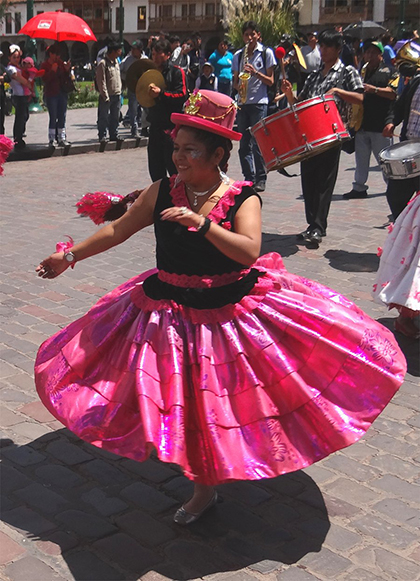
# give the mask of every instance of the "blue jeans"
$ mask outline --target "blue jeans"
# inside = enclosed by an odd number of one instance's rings
[[[232,88],[232,83],[231,81],[222,79],[218,79],[218,92],[231,96]]]
[[[116,140],[118,136],[119,115],[121,106],[121,95],[112,95],[107,103],[101,96],[99,96],[98,109],[98,135],[100,140],[107,136],[107,128],[109,131],[109,136],[111,140]]]
[[[138,130],[138,114],[139,104],[137,100],[135,92],[129,90],[127,91],[128,101],[128,106],[127,115],[130,123],[131,129],[131,135],[133,136],[137,134]]]
[[[49,114],[49,130],[56,132],[57,129],[65,129],[68,94],[61,91],[58,95],[47,97],[45,97],[45,101]]]
[[[242,133],[239,150],[239,156],[242,170],[245,180],[256,183],[261,182],[266,182],[267,174],[263,158],[256,142],[249,129],[263,118],[267,116],[267,104],[258,104],[256,105],[244,105],[238,110],[237,117],[237,122],[238,132]]]
[[[355,134],[355,154],[356,168],[354,177],[353,188],[356,191],[360,192],[367,191],[368,187],[366,183],[368,179],[371,153],[373,153],[379,165],[379,152],[392,144],[392,139],[387,137],[383,137],[381,133],[361,130]],[[383,175],[386,184],[387,180]]]

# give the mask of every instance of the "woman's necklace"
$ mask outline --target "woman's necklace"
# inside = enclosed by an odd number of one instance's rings
[[[206,195],[214,191],[219,187],[223,180],[219,180],[219,181],[206,191],[199,192],[192,190],[192,188],[186,184],[185,185],[186,189],[192,194],[194,195],[193,205],[195,208],[198,204],[198,198]]]

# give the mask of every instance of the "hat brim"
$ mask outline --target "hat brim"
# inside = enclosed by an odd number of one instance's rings
[[[200,118],[186,114],[180,113],[172,113],[171,118],[172,123],[179,126],[186,126],[211,132],[212,133],[220,135],[234,141],[240,141],[242,137],[242,134],[234,131],[205,119]]]

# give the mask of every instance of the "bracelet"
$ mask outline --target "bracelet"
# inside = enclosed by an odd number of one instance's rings
[[[207,217],[205,217],[203,223],[197,227],[196,232],[203,236],[207,233],[209,229],[211,224],[211,220]]]
[[[378,92],[379,88],[377,87],[375,87],[374,92],[376,95]]]

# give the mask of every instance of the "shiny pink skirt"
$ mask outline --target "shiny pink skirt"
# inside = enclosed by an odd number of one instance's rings
[[[235,480],[253,480],[273,477],[303,468],[359,440],[394,395],[404,378],[406,362],[391,332],[369,317],[343,296],[319,284],[286,272],[279,255],[269,254],[260,258],[254,266],[266,273],[251,293],[235,305],[204,311],[185,307],[169,302],[149,299],[142,290],[142,282],[151,272],[132,279],[105,296],[85,315],[46,341],[39,350],[35,368],[37,389],[43,403],[54,416],[82,439],[105,450],[142,462],[155,450],[162,461],[179,464],[191,480],[210,485]]]

